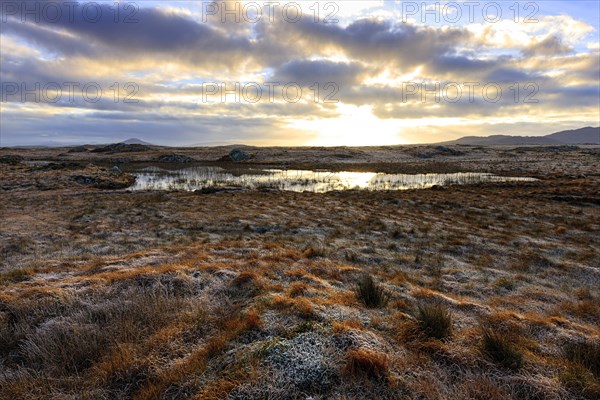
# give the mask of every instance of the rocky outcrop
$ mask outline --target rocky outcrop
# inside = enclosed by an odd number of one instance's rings
[[[194,161],[194,159],[188,156],[176,154],[167,154],[159,156],[159,157],[157,161],[159,162],[168,163],[189,163]]]
[[[90,150],[85,146],[75,146],[77,147],[73,147],[68,150],[68,153],[76,153],[87,152]]]
[[[112,144],[91,150],[92,153],[113,153],[134,152],[142,152],[147,151],[150,149],[148,146],[140,144],[134,144],[116,143]]]
[[[0,156],[0,164],[4,164],[15,165],[22,163],[24,159],[22,156],[18,155],[14,155],[8,154],[10,155],[6,155]]]
[[[48,162],[50,163],[39,165],[35,165],[31,167],[31,170],[40,171],[52,171],[71,170],[75,170],[82,169],[83,165],[78,163],[72,162]]]
[[[89,165],[79,173],[70,176],[71,179],[79,184],[104,189],[122,189],[131,186],[135,181],[135,176],[128,173],[124,173],[117,167],[112,167],[109,171],[105,168],[93,165]]]
[[[221,161],[233,161],[235,162],[244,161],[252,158],[253,156],[247,153],[240,149],[232,149],[229,154],[221,158]]]
[[[445,146],[439,145],[441,146],[428,147],[415,153],[415,157],[422,158],[430,158],[438,156],[448,156],[452,157],[457,156],[461,156],[465,154],[464,152]]]

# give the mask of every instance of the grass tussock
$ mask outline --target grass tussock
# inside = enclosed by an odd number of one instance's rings
[[[113,350],[99,362],[95,364],[91,372],[99,384],[107,387],[115,398],[129,398],[141,388],[152,376],[151,367],[150,363],[139,355],[131,345],[123,344],[118,344]]]
[[[303,253],[305,257],[310,259],[314,258],[323,257],[327,256],[327,252],[325,248],[321,246],[310,245],[305,249]]]
[[[559,380],[569,391],[575,395],[574,398],[581,398],[591,400],[597,400],[600,396],[600,380],[592,374],[586,369],[576,364],[569,364],[559,375]]]
[[[50,325],[33,337],[26,340],[21,347],[29,363],[37,365],[49,370],[54,370],[57,375],[67,375],[84,371],[103,355],[105,349],[109,344],[108,339],[94,324],[77,325],[62,321]]]
[[[246,313],[244,317],[245,321],[245,326],[247,330],[257,329],[261,329],[263,324],[262,325],[262,321],[260,313],[257,309],[253,308]]]
[[[389,370],[388,364],[389,364],[388,356],[385,354],[380,352],[362,348],[349,350],[347,354],[347,359],[345,367],[345,374],[348,376],[361,379],[365,379],[384,380],[388,378]]]
[[[334,321],[332,325],[332,331],[336,334],[337,334],[350,330],[360,330],[364,329],[364,325],[359,321],[355,319],[348,319],[350,320],[345,320],[341,322]]]
[[[561,307],[563,310],[585,321],[600,323],[600,304],[597,299],[595,299],[592,297],[584,297],[580,300],[575,302],[567,302],[562,304]]]
[[[291,298],[288,296],[278,295],[274,295],[270,301],[270,306],[277,310],[286,310],[286,311],[299,316],[302,318],[307,319],[313,318],[315,315],[314,309],[311,301],[304,297],[299,297]]]
[[[376,282],[371,275],[364,275],[357,284],[355,288],[355,295],[364,305],[370,308],[377,308],[386,306],[389,300],[389,297],[382,285]]]
[[[309,287],[307,283],[303,282],[293,282],[290,286],[289,293],[290,297],[295,297],[300,296],[305,294]]]
[[[483,323],[480,327],[482,340],[482,349],[485,355],[501,366],[510,370],[515,371],[519,370],[524,365],[524,358],[522,350],[520,348],[514,335],[504,331],[489,323]]]
[[[442,340],[451,336],[453,328],[453,317],[451,312],[444,303],[438,302],[433,303],[422,303],[417,306],[415,317],[417,326],[421,334],[427,337]]]
[[[264,286],[256,273],[251,271],[243,271],[231,281],[227,293],[232,299],[245,299],[254,297],[261,293],[264,289]]]
[[[596,340],[591,339],[569,343],[564,347],[563,352],[564,356],[567,361],[566,367],[560,375],[561,382],[570,390],[587,399],[596,399],[600,398],[600,342]]]
[[[600,341],[591,339],[568,343],[564,348],[565,358],[571,362],[587,369],[598,378],[600,378]]]

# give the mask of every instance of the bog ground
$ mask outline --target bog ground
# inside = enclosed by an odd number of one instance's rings
[[[88,149],[0,149],[1,192],[0,343],[0,397],[16,399],[60,398],[83,399],[377,399],[594,399],[600,397],[600,150],[597,146],[501,147],[435,146],[380,148],[244,148],[252,157],[242,165],[403,173],[476,171],[539,178],[534,182],[469,185],[394,192],[343,191],[319,194],[248,190],[215,192],[128,191],[133,171],[144,165],[158,165],[158,157],[175,153],[197,163],[219,165],[231,148],[182,149],[144,148],[135,152],[128,146],[100,151]],[[53,161],[43,165],[31,165],[30,160]],[[109,171],[115,163],[124,173]]]

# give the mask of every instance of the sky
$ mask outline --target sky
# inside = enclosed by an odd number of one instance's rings
[[[0,145],[69,145],[116,142],[134,137],[160,145],[204,145],[241,144],[271,146],[347,146],[433,143],[471,135],[542,135],[566,129],[600,125],[600,1],[302,1],[156,1],[85,2],[1,0],[0,5]]]

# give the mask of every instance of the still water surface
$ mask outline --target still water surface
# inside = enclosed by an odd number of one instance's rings
[[[200,166],[171,171],[153,167],[146,168],[136,173],[137,178],[136,183],[129,189],[136,190],[174,190],[193,191],[208,188],[276,189],[285,191],[322,193],[331,191],[356,189],[374,191],[420,189],[425,189],[436,185],[443,186],[461,184],[473,184],[493,182],[518,182],[535,181],[535,178],[515,177],[503,177],[485,173],[415,174],[394,174],[359,172],[336,172],[303,170],[259,169],[250,169],[233,171],[211,166]]]

